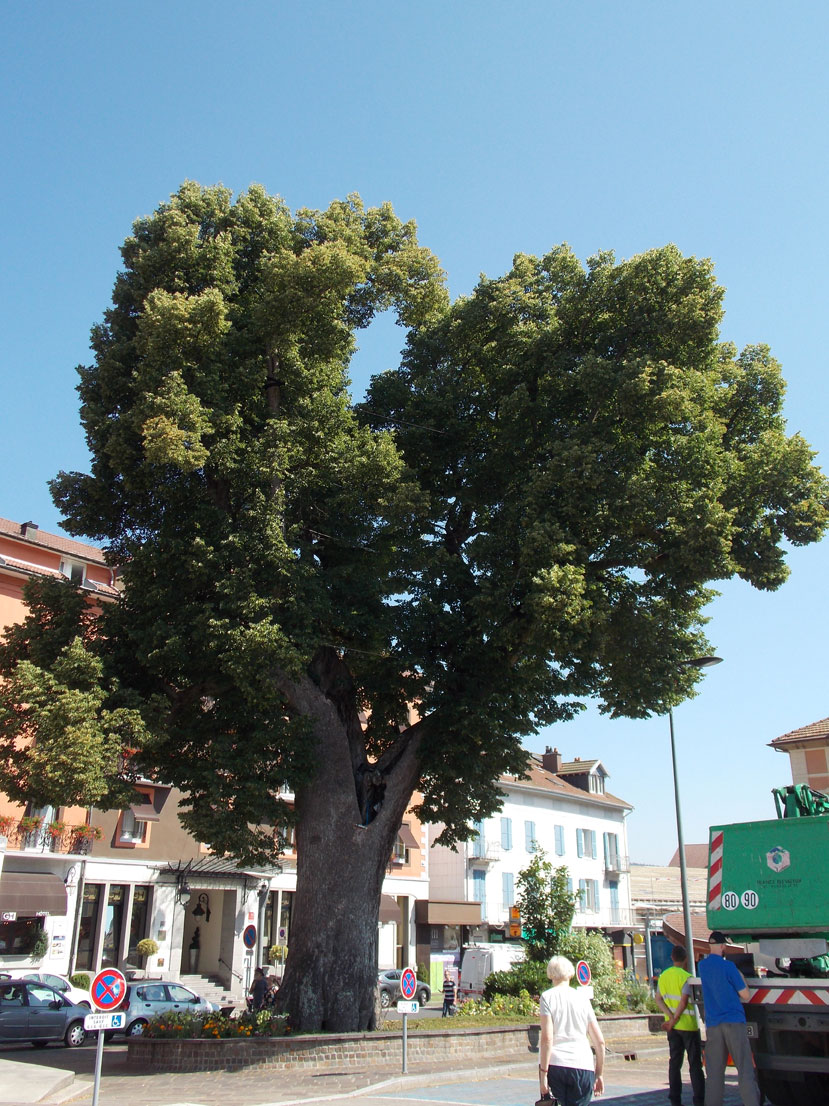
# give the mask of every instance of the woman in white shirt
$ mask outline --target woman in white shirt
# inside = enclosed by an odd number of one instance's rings
[[[540,1004],[541,1029],[539,1075],[541,1095],[551,1093],[561,1106],[585,1106],[592,1101],[594,1091],[599,1096],[603,1091],[603,1068],[605,1052],[605,1042],[590,1002],[582,990],[569,987],[575,971],[571,961],[562,956],[554,956],[548,963],[547,974],[553,986],[541,995]],[[595,1064],[591,1043],[595,1049]]]

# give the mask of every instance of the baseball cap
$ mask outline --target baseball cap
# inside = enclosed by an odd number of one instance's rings
[[[728,939],[722,931],[714,931],[711,932],[708,940],[710,944],[728,944]]]

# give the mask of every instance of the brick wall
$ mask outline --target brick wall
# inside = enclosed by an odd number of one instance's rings
[[[128,1065],[146,1071],[184,1072],[265,1068],[271,1071],[290,1070],[296,1072],[331,1069],[340,1070],[369,1064],[378,1066],[399,1064],[402,1054],[401,1033],[353,1034],[223,1040],[158,1040],[131,1038],[128,1043]],[[539,1026],[532,1026],[429,1031],[419,1031],[408,1034],[408,1057],[411,1062],[459,1059],[470,1061],[480,1057],[512,1059],[538,1052]],[[606,1039],[648,1033],[648,1016],[604,1017],[600,1020]]]

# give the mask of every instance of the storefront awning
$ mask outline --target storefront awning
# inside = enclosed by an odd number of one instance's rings
[[[65,916],[67,912],[67,899],[65,886],[61,878],[51,873],[12,872],[4,870],[0,876],[0,915],[7,913],[14,913],[19,917],[32,917],[42,914]]]
[[[409,825],[404,822],[398,832],[398,838],[406,848],[419,848],[420,844],[414,835]]]
[[[415,904],[415,919],[417,923],[435,925],[461,925],[476,926],[481,924],[481,904],[476,902],[417,900]]]
[[[392,897],[381,893],[379,916],[380,923],[386,923],[399,921],[401,916],[399,906],[396,900]]]

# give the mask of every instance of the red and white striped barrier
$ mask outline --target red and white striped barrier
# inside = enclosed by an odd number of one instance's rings
[[[794,986],[790,984],[786,986],[751,988],[751,994],[749,998],[749,1005],[754,1004],[829,1006],[829,987],[816,989],[813,984],[807,987],[803,986]]]
[[[710,849],[709,876],[708,909],[717,910],[721,909],[722,886],[722,866],[724,833],[720,831],[711,834]]]

